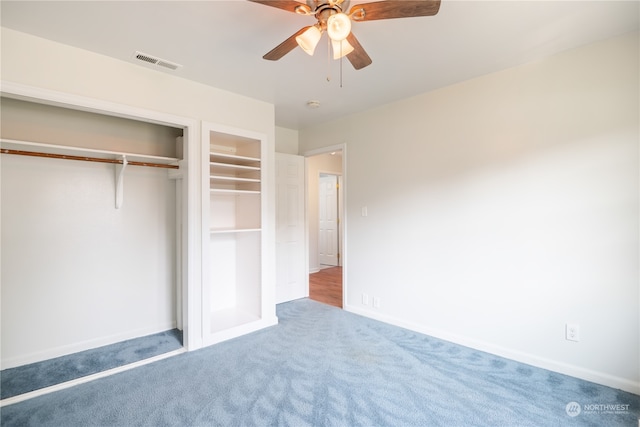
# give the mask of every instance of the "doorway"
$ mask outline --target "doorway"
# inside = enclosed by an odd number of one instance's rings
[[[346,288],[344,279],[346,267],[344,254],[345,240],[345,223],[344,219],[345,205],[344,189],[345,185],[344,171],[345,163],[345,145],[339,145],[306,153],[307,177],[307,200],[308,248],[309,298],[321,302],[341,308],[344,307],[345,293]]]

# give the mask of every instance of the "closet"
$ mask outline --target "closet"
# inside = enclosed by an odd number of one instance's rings
[[[0,166],[1,177],[2,333],[2,365],[5,369],[175,328],[182,329],[181,249],[182,219],[181,181],[184,128],[18,99],[2,97],[1,147]]]
[[[203,228],[207,231],[204,265],[208,266],[204,275],[204,345],[210,344],[251,332],[276,323],[274,297],[274,281],[270,274],[273,270],[268,268],[272,260],[273,250],[267,243],[266,234],[266,166],[267,140],[265,135],[204,123],[202,132],[205,163],[203,167],[208,178],[203,199],[204,217],[207,222]]]

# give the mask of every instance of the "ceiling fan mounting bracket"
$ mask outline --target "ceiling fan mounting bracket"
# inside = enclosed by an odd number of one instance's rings
[[[295,13],[308,16],[313,14],[319,21],[321,16],[327,16],[325,11],[330,10],[334,11],[331,14],[342,12],[348,8],[350,0],[338,0],[334,1],[318,0],[307,0],[307,4],[300,4],[294,7]]]
[[[308,7],[312,10],[317,12],[320,8],[325,7],[337,8],[343,11],[347,9],[351,0],[307,0],[306,2]]]

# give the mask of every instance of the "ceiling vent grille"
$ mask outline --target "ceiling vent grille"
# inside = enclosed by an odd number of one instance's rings
[[[152,64],[161,67],[173,70],[177,70],[177,69],[182,67],[182,65],[163,59],[144,53],[137,51],[132,56],[137,60]]]

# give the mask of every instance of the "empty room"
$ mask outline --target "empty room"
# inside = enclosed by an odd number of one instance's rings
[[[572,426],[638,426],[640,418],[640,5],[638,1],[286,0],[150,1],[1,1],[0,6],[0,302],[0,413],[2,426]]]

